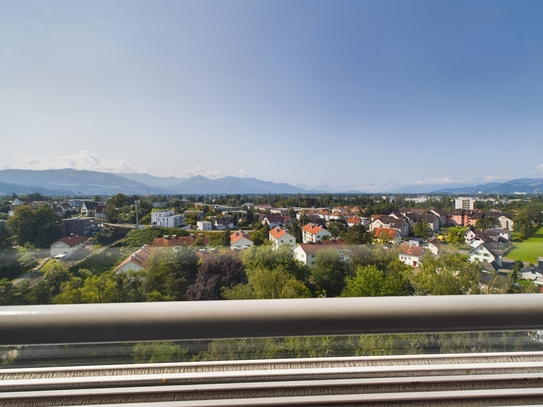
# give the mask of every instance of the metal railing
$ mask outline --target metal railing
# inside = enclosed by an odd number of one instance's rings
[[[511,295],[412,297],[343,298],[184,302],[22,306],[0,307],[0,345],[12,345],[175,340],[197,340],[237,338],[407,333],[536,330],[543,328],[543,296],[536,294]]]

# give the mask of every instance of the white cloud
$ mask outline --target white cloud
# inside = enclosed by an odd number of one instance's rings
[[[38,160],[33,157],[30,157],[22,161],[22,163],[25,164],[32,166],[33,166],[40,163],[39,160]]]
[[[193,177],[199,175],[212,179],[215,179],[219,177],[221,173],[220,171],[209,171],[204,168],[200,166],[196,166],[195,171],[187,170],[185,170],[186,172],[189,177]]]
[[[543,163],[541,164],[540,164],[536,167],[536,171],[539,172],[543,172]]]
[[[103,170],[103,166],[101,164],[101,160],[97,157],[91,153],[86,150],[83,150],[78,153],[66,156],[56,157],[59,159],[67,162],[70,168],[81,170]]]

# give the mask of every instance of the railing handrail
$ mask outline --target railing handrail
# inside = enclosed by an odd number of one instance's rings
[[[531,294],[511,295],[383,297],[223,301],[136,303],[15,306],[0,307],[0,345],[149,341],[154,340],[198,340],[236,338],[407,333],[534,330],[543,329],[543,295]]]

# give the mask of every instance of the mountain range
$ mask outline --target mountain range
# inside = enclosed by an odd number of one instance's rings
[[[342,192],[364,193],[364,191],[351,190],[339,191],[324,183],[315,188],[304,184],[295,186],[285,183],[277,183],[251,178],[226,177],[217,179],[210,179],[200,175],[191,178],[161,177],[138,173],[109,173],[93,171],[68,169],[36,170],[6,169],[0,171],[0,194],[25,194],[36,192],[46,195],[113,195],[118,193],[133,194],[269,194],[326,193]],[[473,194],[481,193],[486,194],[543,193],[543,179],[522,178],[501,183],[490,183],[472,186],[418,185],[406,185],[391,192],[395,193]]]

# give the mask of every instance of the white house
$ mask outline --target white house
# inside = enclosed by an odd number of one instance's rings
[[[70,258],[76,251],[84,249],[85,243],[87,238],[83,236],[75,234],[71,234],[71,235],[64,237],[53,243],[50,247],[51,257],[64,259],[65,258]]]
[[[470,251],[469,255],[470,261],[475,262],[475,261],[483,263],[494,264],[500,267],[502,266],[502,252],[495,248],[495,244],[489,243],[483,243]],[[494,269],[496,267],[493,265]]]
[[[234,227],[234,222],[232,218],[228,217],[224,217],[222,218],[216,219],[214,225],[215,226],[217,230],[225,230],[226,228],[231,229],[235,228]]]
[[[342,260],[348,260],[349,254],[345,242],[341,239],[331,239],[326,241],[312,242],[298,244],[293,250],[294,258],[309,267],[313,267],[315,263],[316,255],[319,251],[328,248],[333,248],[337,250]]]
[[[160,227],[164,227],[177,228],[181,227],[185,225],[185,219],[184,215],[180,214],[176,215],[173,210],[160,210],[151,212],[151,226]]]
[[[208,221],[197,221],[197,229],[200,230],[212,230],[212,222]]]
[[[142,246],[142,247],[127,258],[118,266],[114,270],[114,274],[130,271],[139,271],[143,270],[147,267],[148,261],[152,253],[152,249],[146,245]]]
[[[509,231],[513,230],[514,226],[514,223],[513,218],[505,214],[497,218],[500,223],[501,230],[502,229],[509,230]]]
[[[283,229],[279,227],[275,227],[269,231],[269,239],[273,246],[274,250],[276,250],[282,245],[288,245],[291,250],[295,248],[296,242],[295,237],[288,233]]]
[[[414,267],[420,266],[422,258],[425,252],[424,247],[416,246],[411,245],[407,243],[403,243],[398,247],[400,248],[399,259],[401,261],[405,264]]]
[[[253,245],[254,243],[253,241],[248,234],[241,231],[237,231],[237,232],[231,234],[230,237],[230,247],[232,250],[235,249],[241,249],[246,248]]]
[[[332,234],[325,229],[312,223],[310,223],[305,225],[302,229],[302,237],[303,243],[313,242],[317,242],[322,241],[323,237],[328,236]]]

